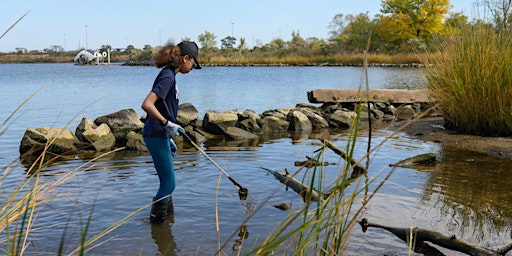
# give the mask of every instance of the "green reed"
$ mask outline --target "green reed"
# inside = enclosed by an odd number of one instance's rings
[[[500,31],[486,25],[473,25],[462,29],[459,36],[446,39],[440,41],[439,53],[429,55],[426,60],[428,64],[425,73],[429,83],[429,90],[431,94],[439,103],[443,113],[447,127],[462,133],[485,136],[512,136],[512,74],[512,34],[508,31]]]

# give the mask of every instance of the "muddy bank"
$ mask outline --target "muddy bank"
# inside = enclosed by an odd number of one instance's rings
[[[512,137],[485,137],[459,134],[453,131],[447,130],[444,127],[444,121],[442,117],[432,117],[415,121],[403,129],[404,132],[410,136],[414,137],[423,141],[429,141],[438,143],[445,147],[449,147],[483,153],[496,157],[503,158],[512,159]],[[406,122],[398,122],[389,127],[390,129],[395,130],[401,127]]]

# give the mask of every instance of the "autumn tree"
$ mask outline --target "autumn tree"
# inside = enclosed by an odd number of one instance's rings
[[[385,35],[391,40],[395,39],[402,40],[406,40],[414,38],[423,40],[431,38],[432,34],[439,33],[443,30],[443,18],[451,7],[449,0],[382,0],[381,10],[382,14],[381,19],[383,23],[381,35]]]

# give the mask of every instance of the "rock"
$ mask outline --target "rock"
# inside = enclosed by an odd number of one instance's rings
[[[20,154],[23,157],[36,156],[42,153],[47,143],[51,143],[47,149],[47,153],[51,153],[57,155],[68,155],[77,152],[77,145],[80,145],[80,142],[73,133],[69,130],[59,128],[45,127],[34,129],[28,127],[20,143]]]
[[[295,109],[290,107],[288,108],[281,108],[270,110],[264,111],[262,114],[263,118],[267,116],[276,116],[284,120],[286,120],[287,115],[290,110]]]
[[[91,143],[95,150],[99,152],[108,151],[112,150],[115,144],[116,139],[114,135],[108,125],[104,123],[96,127],[91,127],[85,130],[81,135],[85,141]]]
[[[404,120],[412,118],[416,115],[416,111],[412,105],[406,104],[408,105],[402,105],[397,108],[396,115],[396,119],[399,120]]]
[[[260,136],[251,133],[239,128],[235,127],[228,127],[225,129],[225,133],[228,138],[234,140],[252,140],[260,138],[258,137]]]
[[[240,121],[236,126],[236,127],[244,130],[254,134],[258,134],[262,133],[262,130],[257,120],[255,119],[247,119]]]
[[[200,144],[201,144],[207,141],[209,138],[203,135],[203,133],[207,135],[211,135],[202,130],[198,129],[198,131],[193,130],[192,128],[186,127],[185,129],[188,135],[195,143]],[[216,137],[212,135],[212,136],[210,139]]]
[[[88,118],[83,118],[75,130],[75,136],[81,141],[86,141],[82,134],[87,130],[92,129],[96,129],[97,127],[97,126],[92,119]]]
[[[135,131],[130,131],[127,135],[127,139],[126,148],[128,149],[140,151],[148,151],[142,136],[142,134],[134,132]]]
[[[144,123],[141,122],[136,112],[132,109],[126,109],[114,113],[98,117],[94,121],[97,126],[103,123],[108,125],[112,131],[116,139],[116,145],[120,146],[124,146],[127,140],[126,135],[131,131],[141,133]]]
[[[262,119],[260,115],[254,111],[252,110],[246,110],[240,114],[239,115],[239,120],[242,121],[248,119],[253,119],[257,121],[257,122],[261,122]]]
[[[262,132],[260,124],[261,124],[262,119],[260,115],[254,111],[252,110],[247,110],[240,114],[238,118],[239,122],[237,123],[236,127],[244,130],[254,134],[259,134]]]
[[[348,111],[336,110],[335,112],[328,117],[329,126],[335,128],[347,128],[351,127],[355,117],[356,117],[356,113],[352,111]]]
[[[330,127],[329,126],[329,125],[325,118],[322,116],[320,111],[318,108],[314,109],[310,108],[299,108],[299,112],[300,111],[306,115],[310,121],[313,127],[313,130],[319,130]]]
[[[197,109],[192,104],[188,103],[185,103],[180,105],[179,104],[179,108],[177,118],[177,123],[183,127],[194,124],[197,120],[199,116],[199,113]]]
[[[225,127],[235,127],[238,122],[238,111],[234,110],[223,112],[211,111],[207,111],[204,116],[203,123],[202,121],[202,126],[205,131],[210,132],[216,134],[224,134]]]
[[[289,112],[287,116],[287,120],[289,121],[289,125],[288,130],[293,131],[311,131],[313,128],[313,124],[312,126],[311,122],[307,116],[303,113],[297,110],[293,110]]]
[[[288,131],[289,123],[289,122],[278,117],[274,116],[267,116],[263,118],[262,123],[262,129],[263,133],[279,133],[284,131]]]

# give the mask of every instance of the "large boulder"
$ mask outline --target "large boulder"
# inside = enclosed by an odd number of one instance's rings
[[[260,138],[258,137],[260,136],[251,133],[242,129],[235,127],[226,127],[225,133],[228,138],[232,140],[252,140]]]
[[[313,130],[319,130],[330,127],[326,119],[322,116],[320,111],[316,109],[308,108],[299,108],[298,110],[305,114],[308,118],[313,126]]]
[[[352,111],[350,111],[336,110],[335,112],[331,114],[328,118],[329,126],[335,128],[349,128],[351,127],[355,117],[356,117],[356,113]]]
[[[264,134],[265,133],[280,133],[284,131],[288,131],[289,123],[289,122],[277,116],[265,116],[262,121],[262,125],[261,128]]]
[[[92,129],[96,129],[97,127],[97,126],[92,119],[88,118],[83,118],[75,130],[75,135],[80,141],[84,141],[85,143],[86,139],[83,137],[83,133],[87,130]]]
[[[260,125],[262,120],[261,116],[259,114],[252,110],[246,110],[238,116],[239,120],[239,121],[236,126],[237,127],[254,134],[258,134],[262,132]]]
[[[85,141],[91,143],[95,150],[99,152],[112,150],[115,144],[116,140],[114,135],[108,125],[103,123],[95,128],[90,128],[85,130],[81,135]]]
[[[199,113],[197,109],[190,103],[186,103],[179,105],[179,108],[177,118],[177,123],[183,127],[194,124],[197,120],[199,116]]]
[[[405,120],[413,118],[417,113],[414,106],[409,104],[399,106],[396,110],[396,119],[400,121],[401,120]]]
[[[305,114],[298,110],[294,110],[289,112],[287,116],[287,120],[289,121],[289,125],[288,130],[293,131],[310,131],[313,129],[313,125],[309,119]]]
[[[25,133],[21,141],[19,150],[22,158],[24,157],[37,156],[43,152],[47,144],[50,144],[46,150],[47,153],[51,153],[57,155],[65,155],[72,154],[77,152],[77,145],[80,145],[80,142],[73,133],[69,130],[59,128],[47,127],[41,127],[36,129],[28,128]]]
[[[235,127],[238,122],[239,111],[233,110],[223,112],[211,111],[207,111],[204,116],[203,122],[202,123],[202,127],[205,131],[210,132],[216,134],[224,134],[226,127]]]
[[[126,135],[131,131],[141,133],[144,126],[144,123],[140,121],[138,114],[132,109],[126,109],[120,111],[102,116],[96,118],[94,122],[96,125],[100,125],[104,123],[108,125],[112,131],[116,139],[116,145],[120,146],[124,146],[127,142]]]
[[[128,149],[140,151],[148,151],[145,143],[143,139],[142,134],[131,131],[127,134],[127,139],[126,148]]]

